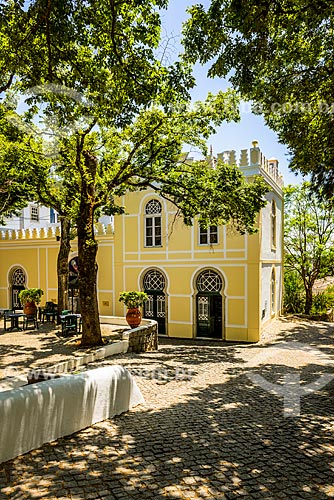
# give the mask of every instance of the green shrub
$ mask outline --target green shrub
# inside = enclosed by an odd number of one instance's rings
[[[284,312],[293,314],[300,313],[304,312],[305,304],[305,292],[302,281],[298,274],[296,272],[289,270],[285,270],[284,277],[284,295],[283,299],[284,305]]]
[[[311,314],[319,314],[324,313],[333,308],[334,308],[334,286],[330,286],[322,292],[317,293],[313,295],[313,301],[312,305]]]
[[[148,300],[148,296],[145,292],[137,291],[129,291],[127,292],[125,291],[120,293],[119,300],[120,302],[124,302],[125,306],[129,308],[137,308],[144,305],[144,303]]]

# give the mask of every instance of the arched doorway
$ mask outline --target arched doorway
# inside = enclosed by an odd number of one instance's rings
[[[79,296],[78,273],[78,256],[72,258],[69,262],[69,272],[68,291],[68,295],[69,307],[72,312],[76,313],[80,312],[79,301]]]
[[[160,271],[153,269],[145,273],[143,280],[143,287],[149,298],[149,299],[144,305],[144,318],[153,319],[158,322],[158,334],[167,334],[166,321],[166,293],[165,295],[166,281],[164,276]]]
[[[213,338],[223,339],[223,298],[222,294],[223,286],[223,281],[220,275],[214,270],[207,269],[203,271],[197,276],[196,283],[196,287],[197,291],[196,296],[196,337]]]
[[[26,277],[25,273],[22,268],[17,268],[13,269],[11,276],[10,282],[11,292],[11,307],[13,310],[22,309],[22,306],[19,299],[18,295],[21,290],[25,289],[26,281]]]

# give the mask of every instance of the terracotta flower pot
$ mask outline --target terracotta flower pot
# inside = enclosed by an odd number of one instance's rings
[[[139,308],[130,308],[127,310],[126,319],[128,323],[131,328],[135,328],[139,326],[142,318],[142,316]]]
[[[37,310],[37,306],[36,306],[35,302],[25,302],[23,310],[24,314],[29,315],[36,315]]]

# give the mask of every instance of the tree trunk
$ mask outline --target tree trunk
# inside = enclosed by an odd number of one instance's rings
[[[58,255],[57,264],[58,286],[58,317],[62,311],[68,309],[68,261],[70,250],[70,241],[71,237],[70,233],[71,227],[71,223],[69,219],[61,216],[60,220],[61,226],[60,246]]]
[[[94,233],[94,187],[93,182],[89,182],[83,177],[82,182],[80,208],[77,226],[78,236],[78,263],[79,271],[78,275],[79,283],[79,293],[82,323],[82,345],[86,346],[99,345],[103,345],[100,326],[97,293],[97,267],[96,257],[98,245]],[[96,158],[88,152],[84,152],[85,162],[87,168],[94,179],[94,168],[96,168]]]
[[[311,287],[307,287],[305,290],[306,294],[305,309],[305,314],[310,314],[310,313],[312,306],[313,301],[312,286]]]

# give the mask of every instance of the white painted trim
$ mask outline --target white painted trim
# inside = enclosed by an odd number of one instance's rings
[[[226,260],[227,256],[227,236],[226,225],[224,225],[223,228],[223,243],[224,257]]]
[[[192,298],[192,294],[170,294],[171,297],[184,298]]]
[[[202,266],[202,262],[207,263],[209,258],[211,262],[221,263],[223,265],[234,265],[232,264],[224,264],[230,262],[238,262],[237,266],[240,263],[246,262],[248,260],[245,258],[229,258],[225,260],[223,257],[207,258],[202,257],[198,257],[193,259],[194,262],[199,262]],[[154,261],[148,257],[140,260],[136,259],[127,259],[123,262],[130,264],[134,264],[139,263],[137,264],[145,265]],[[167,262],[172,262],[179,263],[185,260],[189,261],[191,258],[190,256],[187,258],[174,258],[176,259],[169,258]],[[167,260],[165,259],[161,259],[156,261],[157,262],[166,264]],[[182,268],[182,263],[181,266]]]
[[[194,324],[192,322],[180,321],[169,321],[170,324],[179,324],[186,325],[190,325]],[[185,338],[184,336],[183,338]]]
[[[137,256],[140,260],[141,258],[141,237],[143,237],[143,244],[145,244],[145,242],[146,234],[144,234],[145,230],[145,222],[143,227],[142,227],[140,214],[137,217]],[[126,250],[124,255],[126,255],[128,252],[126,252]],[[124,256],[124,260],[123,261],[125,260],[125,256]],[[124,230],[123,228],[123,232],[124,234]],[[124,249],[125,250],[125,246]]]
[[[226,327],[233,328],[242,328],[247,329],[247,326],[246,325],[230,324],[226,324]]]
[[[167,210],[166,209],[165,216],[165,236],[163,235],[161,235],[162,241],[162,243],[164,238],[165,242],[165,257],[167,261],[169,257],[169,234],[168,230],[169,224],[169,215]]]
[[[175,264],[161,263],[161,261],[155,263],[151,261],[149,266],[149,263],[144,262],[133,264],[126,265],[123,267],[127,269],[138,268],[143,269],[143,265],[145,265],[147,269],[152,268],[156,268],[160,269],[165,268],[194,268],[194,266],[198,270],[199,266],[203,266],[203,265],[202,262],[198,260],[191,264]],[[230,267],[247,268],[247,264],[237,263],[239,264],[225,264],[214,262],[210,262],[210,264],[203,267],[208,268],[212,268],[217,269],[220,273],[223,270],[219,266],[226,267]],[[224,273],[224,278],[227,284],[227,279]]]
[[[248,266],[247,266],[244,273],[244,284],[245,298],[244,311],[245,323],[245,327],[248,328]],[[259,299],[260,300],[261,300],[260,296]],[[260,288],[259,291],[260,293]]]
[[[48,282],[49,284],[49,257],[49,253],[47,250],[45,253],[45,260],[46,266],[45,273],[46,279],[45,277],[46,287],[46,293],[48,293],[49,289]],[[58,300],[57,301],[58,303]]]
[[[242,296],[238,296],[226,295],[226,298],[231,299],[245,300],[247,297],[246,295]]]
[[[98,292],[101,293],[111,293],[114,291],[110,289],[98,289]]]
[[[260,264],[269,265],[276,265],[276,267],[282,267],[283,265],[282,259],[262,259],[261,261],[260,259]]]
[[[25,249],[56,249],[57,247],[57,245],[52,245],[54,246],[49,245],[45,245],[41,244],[42,245],[21,245],[18,247],[17,245],[9,246],[5,245],[0,247],[0,254],[1,252],[2,251],[12,250]],[[5,243],[4,242],[4,240],[0,240],[1,244]],[[21,240],[17,240],[17,242],[23,241]],[[39,240],[42,241],[44,240]]]
[[[112,251],[111,259],[112,269],[112,288],[113,286],[112,295],[112,305],[113,311],[112,309],[113,315],[115,312],[116,305],[115,288],[115,274],[116,270],[115,263],[115,250],[113,246]]]
[[[125,235],[125,215],[122,215],[122,262],[123,270],[122,268],[123,277],[123,281],[121,289],[124,290],[126,290],[126,275],[124,263],[125,261],[125,242],[126,244]],[[122,206],[125,206],[125,198],[123,195],[122,200]],[[125,312],[125,307],[123,309]]]

